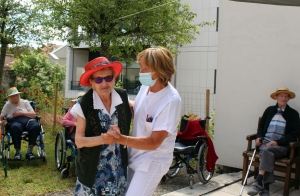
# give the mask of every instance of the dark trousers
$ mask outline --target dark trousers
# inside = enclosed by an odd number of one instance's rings
[[[37,138],[40,132],[40,126],[36,120],[34,118],[27,123],[27,126],[23,126],[23,125],[17,122],[13,122],[9,123],[9,126],[10,134],[12,138],[15,150],[16,149],[21,149],[21,136],[24,131],[27,131],[28,133],[29,145],[33,145],[33,147],[36,143]]]
[[[263,181],[265,183],[274,183],[275,181],[274,173],[273,171],[275,163],[275,159],[283,157],[287,155],[289,149],[288,147],[280,146],[270,146],[266,147],[266,143],[264,143],[259,147],[261,158],[260,163],[259,170],[264,170],[265,172],[264,178]]]

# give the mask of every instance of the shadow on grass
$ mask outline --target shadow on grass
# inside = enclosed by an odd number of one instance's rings
[[[41,167],[46,164],[45,163],[42,159],[26,160],[22,159],[24,160],[8,160],[7,165],[8,170],[19,169],[21,167],[32,167],[34,168]]]

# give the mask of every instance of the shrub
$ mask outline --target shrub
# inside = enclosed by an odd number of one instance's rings
[[[36,110],[43,110],[46,112],[50,112],[51,114],[54,110],[55,104],[55,97],[50,97],[42,90],[42,86],[37,82],[33,79],[30,83],[30,87],[22,87],[20,91],[24,93],[22,97],[22,98],[34,101],[36,104]],[[57,102],[57,108],[62,108],[64,105],[64,97],[58,93]],[[55,94],[54,92],[51,94]]]
[[[209,121],[209,129],[208,134],[213,141],[214,137],[214,129],[215,115],[215,110],[214,108],[211,112],[211,119]]]
[[[62,84],[60,84],[65,78],[65,67],[58,64],[52,65],[47,55],[42,53],[38,53],[34,51],[30,52],[22,55],[18,58],[17,57],[13,65],[13,66],[19,87],[30,88],[33,82],[40,84],[42,91],[47,94],[48,97],[53,97],[54,95],[55,86],[52,84],[59,83],[59,90],[62,89]]]

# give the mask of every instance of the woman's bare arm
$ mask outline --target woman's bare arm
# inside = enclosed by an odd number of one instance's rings
[[[77,124],[76,128],[75,141],[76,145],[78,148],[87,147],[92,147],[104,144],[110,144],[115,143],[115,139],[114,137],[107,134],[102,134],[99,136],[87,137],[85,136],[86,120],[80,116],[78,114],[77,119]]]
[[[118,127],[113,125],[107,134],[108,134],[115,137],[116,138],[116,142],[125,146],[128,146],[136,149],[145,150],[154,150],[158,148],[162,143],[166,137],[167,137],[168,133],[166,130],[154,131],[152,132],[151,136],[147,137],[133,137],[120,134],[119,128]]]

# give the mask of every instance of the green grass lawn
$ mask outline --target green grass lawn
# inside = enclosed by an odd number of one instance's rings
[[[30,161],[25,160],[25,156],[27,149],[28,142],[22,140],[22,159],[25,161],[14,161],[8,162],[8,168],[7,172],[8,176],[5,178],[2,162],[2,160],[0,164],[0,196],[11,195],[42,195],[48,193],[55,192],[73,187],[75,187],[76,178],[71,176],[71,175],[67,178],[61,180],[60,172],[56,169],[54,152],[55,148],[55,139],[56,135],[59,130],[64,129],[58,126],[54,132],[51,127],[47,127],[43,126],[45,131],[45,148],[47,156],[47,162],[43,163],[42,159],[38,159]],[[11,150],[10,157],[14,157],[15,151],[12,146]],[[34,153],[36,156],[36,146],[34,149]]]

